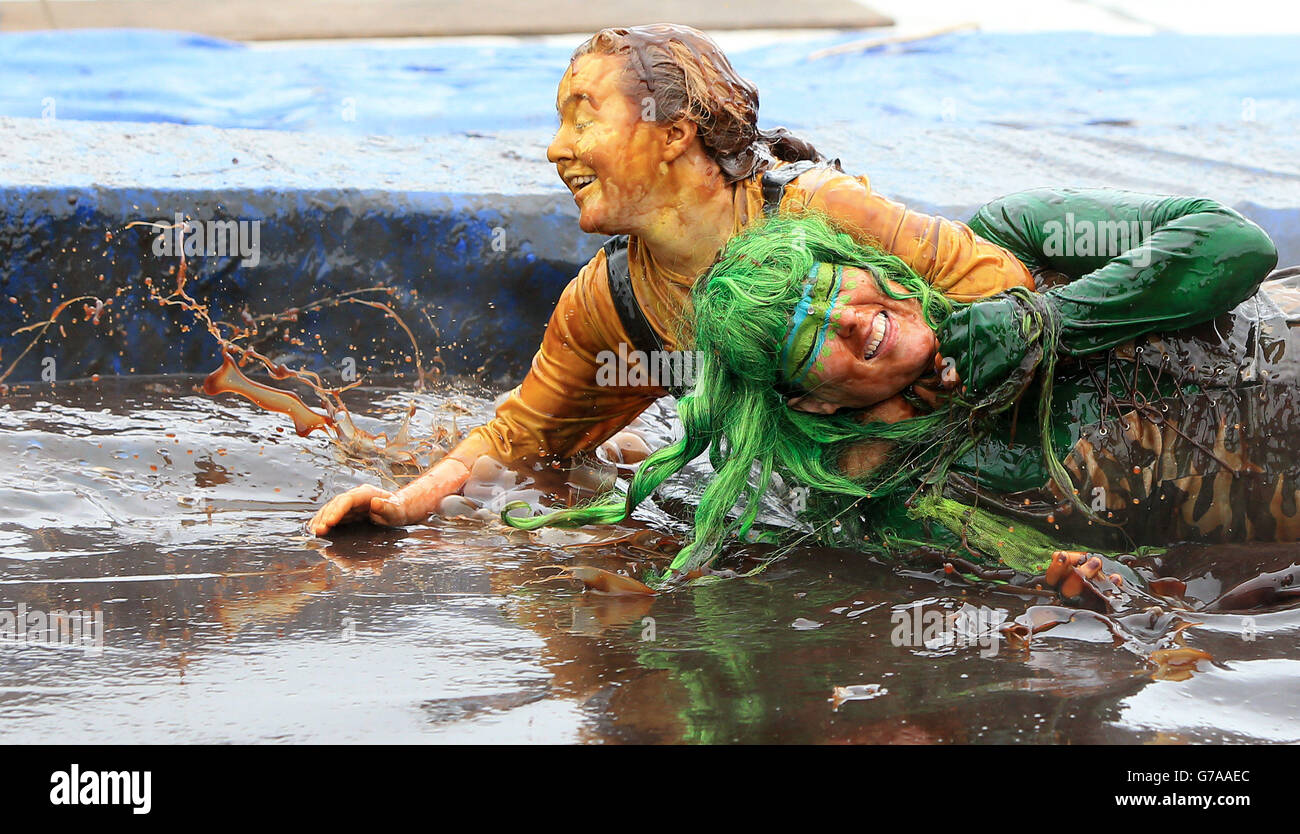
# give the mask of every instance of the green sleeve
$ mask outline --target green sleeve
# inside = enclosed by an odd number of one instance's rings
[[[969,224],[977,234],[1011,251],[1031,269],[1047,268],[1074,280],[1045,292],[1063,322],[1058,350],[1072,356],[1110,348],[1148,332],[1176,330],[1211,320],[1248,298],[1277,262],[1276,248],[1265,232],[1233,210],[1209,199],[1155,196],[1109,189],[1039,189],[1006,196],[981,208]]]

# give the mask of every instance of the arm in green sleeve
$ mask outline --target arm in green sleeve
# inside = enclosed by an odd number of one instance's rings
[[[969,225],[980,235],[1008,249],[1032,269],[1047,268],[1067,275],[1073,282],[1046,292],[1062,323],[1059,351],[1073,356],[1107,349],[1149,332],[1176,330],[1213,319],[1250,296],[1277,262],[1275,245],[1260,228],[1231,209],[1209,199],[1153,196],[1124,191],[1096,189],[1040,189],[1011,195],[983,206]],[[990,321],[991,309],[978,318]]]
[[[1065,274],[1072,282],[1041,294],[1060,323],[1057,353],[1077,356],[1108,349],[1147,333],[1182,329],[1217,317],[1248,297],[1276,264],[1276,247],[1261,229],[1234,211],[1211,200],[1181,197],[1160,197],[1103,189],[1038,189],[1008,196],[984,206],[969,225],[980,235],[1007,248],[1032,269],[1045,268]],[[1024,300],[1009,293],[957,309],[940,332],[941,353],[954,359],[968,394],[977,397],[991,390],[1019,366],[1029,349]]]

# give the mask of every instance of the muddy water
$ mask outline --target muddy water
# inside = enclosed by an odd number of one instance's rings
[[[959,587],[927,572],[894,570],[854,554],[807,549],[751,579],[717,582],[650,599],[597,597],[561,581],[528,584],[557,563],[637,570],[618,546],[566,550],[567,536],[529,536],[483,521],[449,521],[403,530],[356,529],[326,542],[304,536],[302,524],[326,497],[369,476],[340,462],[324,437],[296,438],[285,421],[232,398],[214,400],[191,390],[197,379],[172,377],[47,386],[11,393],[0,406],[0,611],[100,609],[104,617],[103,649],[0,641],[0,735],[6,742],[454,742],[1172,742],[1300,739],[1300,611],[1195,617],[1185,642],[1213,656],[1176,681],[1146,661],[1160,637],[1137,632],[1119,645],[1102,629],[1082,620],[1036,635],[1028,646],[962,640],[959,633],[900,635],[901,612],[953,612],[968,604],[1009,618],[1022,615],[1033,600]],[[1205,597],[1232,580],[1224,566],[1271,559],[1279,567],[1297,559],[1287,548],[1196,549],[1170,557],[1166,572],[1181,573]],[[407,396],[373,388],[355,397],[362,427],[378,429],[404,412]],[[488,399],[462,394],[421,397],[417,428],[447,417],[453,402],[472,411],[460,424],[474,423],[491,408]],[[651,516],[658,527],[674,529],[666,516]]]

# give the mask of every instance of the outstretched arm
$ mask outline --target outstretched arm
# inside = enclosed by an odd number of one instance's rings
[[[462,489],[476,460],[485,454],[508,464],[569,457],[594,448],[630,422],[665,391],[651,386],[635,387],[613,385],[601,375],[602,360],[608,360],[607,350],[616,355],[619,342],[628,342],[608,294],[604,252],[600,252],[568,286],[551,316],[542,344],[523,383],[498,408],[495,418],[472,432],[445,457],[417,479],[393,494],[373,486],[359,486],[334,498],[318,512],[309,525],[315,535],[323,535],[338,524],[363,521],[392,526],[418,523],[439,509],[443,498]]]
[[[914,211],[872,190],[866,176],[855,177],[829,169],[816,169],[797,178],[781,204],[785,210],[803,206],[825,213],[859,240],[876,246],[896,256],[952,300],[973,301],[1017,286],[1034,288],[1033,280],[1026,266],[998,242],[984,239],[963,223]]]

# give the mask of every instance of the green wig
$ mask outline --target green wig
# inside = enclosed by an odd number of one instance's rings
[[[859,482],[844,476],[835,464],[843,444],[869,439],[920,438],[947,424],[941,412],[895,424],[859,423],[851,414],[811,415],[786,406],[791,391],[781,364],[791,325],[791,313],[804,297],[806,280],[819,264],[855,266],[872,274],[883,292],[896,299],[917,298],[927,324],[938,330],[952,309],[952,304],[897,257],[863,244],[812,213],[766,219],[731,240],[694,292],[693,340],[697,355],[695,386],[677,405],[685,437],[647,458],[633,478],[624,501],[608,501],[531,518],[511,517],[512,505],[503,512],[503,521],[517,528],[570,527],[621,522],[662,483],[707,450],[715,472],[696,509],[694,538],[671,565],[674,571],[688,571],[712,561],[729,535],[748,536],[757,516],[761,498],[777,470],[812,490],[857,500],[897,488],[901,476],[878,484]]]
[[[567,527],[621,522],[665,481],[707,450],[715,474],[699,497],[693,538],[672,563],[670,570],[684,574],[712,562],[729,536],[749,537],[774,472],[810,489],[809,511],[803,516],[824,539],[861,546],[862,530],[880,532],[878,550],[913,549],[928,542],[894,533],[915,520],[934,521],[970,545],[1022,570],[1032,570],[1049,557],[1053,543],[1027,529],[1015,534],[999,517],[941,496],[951,465],[994,429],[997,417],[1016,403],[1034,377],[1041,380],[1039,417],[1044,456],[1051,479],[1088,518],[1100,521],[1078,498],[1053,448],[1048,424],[1059,321],[1041,296],[1019,287],[1002,294],[1002,307],[954,304],[898,258],[857,241],[820,214],[804,213],[765,219],[731,240],[693,292],[692,338],[697,354],[695,387],[677,405],[685,436],[642,462],[625,497],[529,518],[511,517],[518,503],[503,510],[503,521],[516,528]],[[991,339],[1012,335],[1027,347],[1006,367],[949,398],[940,409],[894,423],[862,421],[860,411],[815,416],[787,406],[788,396],[804,392],[796,383],[809,377],[833,321],[842,265],[858,267],[872,276],[882,292],[895,299],[915,299],[928,326],[961,346],[966,357],[984,357]],[[889,460],[858,479],[840,472],[839,457],[848,446],[866,441],[889,441]],[[853,520],[842,537],[840,518]],[[962,367],[966,377],[978,377],[973,367]]]

